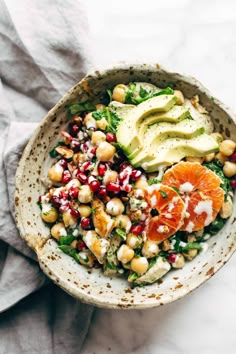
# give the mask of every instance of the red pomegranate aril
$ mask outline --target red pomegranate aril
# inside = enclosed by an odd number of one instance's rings
[[[80,226],[84,229],[89,229],[91,227],[91,223],[89,218],[83,218],[81,221]]]
[[[230,161],[232,162],[236,162],[236,153],[233,153],[230,157]]]
[[[69,192],[69,196],[72,198],[76,199],[78,196],[78,191],[79,191],[77,187],[71,187],[68,192]]]
[[[89,183],[90,188],[93,192],[97,192],[99,190],[101,183],[97,180],[93,180],[93,181]]]
[[[120,170],[121,172],[129,166],[131,166],[127,163],[122,163],[120,167]]]
[[[83,241],[78,241],[77,245],[77,249],[81,251],[84,247],[85,248],[86,245],[85,244]]]
[[[68,191],[64,190],[61,190],[60,192],[60,196],[59,194],[60,198],[61,198],[65,200],[68,199],[69,194]]]
[[[100,187],[99,191],[98,192],[98,196],[103,198],[104,197],[108,196],[107,195],[107,192],[105,187]]]
[[[88,151],[89,147],[89,143],[87,142],[83,144],[83,151],[86,152]]]
[[[70,135],[74,137],[78,134],[79,130],[79,126],[75,124],[69,124],[69,133],[72,134]]]
[[[141,176],[142,172],[139,170],[133,170],[131,174],[131,178],[134,182],[135,181]]]
[[[80,215],[79,211],[75,209],[71,209],[70,212],[71,215],[77,218],[81,217],[80,216]]]
[[[132,185],[131,184],[127,184],[122,188],[125,192],[130,193],[132,189]]]
[[[95,155],[96,151],[96,148],[94,146],[92,149],[91,147],[90,154],[91,154]]]
[[[83,172],[79,172],[77,175],[77,177],[81,182],[85,184],[86,183],[87,183],[88,178],[87,177]]]
[[[64,169],[67,168],[67,161],[63,160],[65,159],[60,159],[58,162]]]
[[[114,142],[116,142],[116,138],[115,134],[114,134],[110,132],[109,131],[106,135],[106,139],[109,143]]]
[[[71,179],[71,175],[69,171],[67,170],[63,172],[62,181],[62,183],[68,183]]]
[[[78,152],[80,149],[80,144],[77,140],[73,139],[72,140],[70,145],[71,149],[73,149],[74,152]]]
[[[171,263],[174,263],[176,261],[177,255],[173,253],[170,253],[168,257],[167,256],[167,260]]]
[[[119,175],[119,180],[122,181],[123,181],[129,177],[129,174],[126,172],[121,172]]]
[[[101,163],[98,165],[98,173],[100,176],[104,176],[105,173],[107,169],[105,165]]]
[[[121,188],[118,184],[111,182],[110,182],[106,185],[106,189],[108,192],[112,192],[116,193],[120,192]]]
[[[141,233],[143,229],[144,228],[140,225],[134,225],[136,226],[132,226],[130,232],[136,235],[142,234]]]
[[[82,167],[83,171],[86,171],[91,169],[92,163],[89,161],[87,161],[83,163]]]
[[[236,179],[233,179],[230,181],[231,185],[232,188],[236,188]]]
[[[53,203],[54,207],[59,208],[61,204],[60,201],[59,197],[55,196],[53,196],[52,199],[52,205]]]
[[[59,207],[59,211],[62,213],[68,210],[69,208],[69,203],[65,203],[67,204],[64,204]]]

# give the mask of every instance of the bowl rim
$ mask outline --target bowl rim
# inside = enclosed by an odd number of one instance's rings
[[[40,267],[45,274],[56,284],[69,294],[83,302],[103,308],[132,309],[142,309],[155,307],[175,301],[190,293],[215,274],[230,258],[236,250],[236,241],[224,256],[224,261],[220,263],[217,263],[212,272],[211,272],[204,278],[197,282],[191,282],[191,286],[183,288],[181,292],[175,292],[171,297],[163,298],[159,301],[155,299],[151,302],[147,304],[143,303],[137,304],[138,303],[123,304],[113,301],[106,303],[98,298],[94,299],[94,297],[83,293],[79,289],[75,291],[71,288],[71,284],[61,281],[60,283],[56,282],[57,275],[54,270],[49,267],[45,268],[40,259],[40,251],[48,239],[41,243],[39,242],[35,243],[27,233],[21,213],[21,208],[18,203],[14,203],[15,209],[15,217],[17,226],[21,237],[27,244],[31,248],[36,252]],[[210,91],[198,80],[193,77],[193,76],[178,72],[172,71],[159,64],[153,63],[144,64],[136,63],[129,63],[123,62],[106,67],[95,68],[89,71],[87,75],[75,85],[65,93],[65,94],[46,115],[35,130],[27,144],[22,154],[17,168],[15,180],[15,189],[14,200],[21,197],[23,190],[21,187],[21,181],[23,177],[24,169],[33,144],[41,130],[47,122],[70,97],[76,88],[87,81],[87,79],[92,77],[96,79],[99,76],[104,76],[110,72],[122,70],[128,70],[143,71],[147,70],[153,72],[162,70],[164,72],[168,74],[178,76],[180,81],[186,82],[191,85],[195,84],[202,93],[205,94],[208,99],[212,98]],[[219,100],[214,97],[214,103],[229,115],[236,126],[236,116],[231,109]]]

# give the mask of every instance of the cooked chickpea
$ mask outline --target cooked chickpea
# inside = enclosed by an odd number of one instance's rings
[[[194,249],[192,249],[187,252],[189,253],[184,253],[184,257],[189,261],[190,261],[197,256],[198,252],[198,250]]]
[[[210,134],[213,139],[219,144],[223,141],[223,137],[222,134],[219,133],[219,132],[215,132]]]
[[[68,191],[71,187],[77,187],[78,189],[81,185],[80,181],[77,179],[72,179],[72,180],[68,182],[65,186],[65,187]]]
[[[92,133],[91,140],[94,145],[99,146],[100,143],[104,141],[106,141],[106,136],[103,132],[99,131],[96,131]]]
[[[236,147],[236,143],[234,141],[230,140],[223,140],[221,144],[220,145],[220,151],[223,155],[228,156],[232,155],[234,152]]]
[[[66,236],[67,233],[65,229],[65,225],[64,224],[60,222],[60,223],[55,224],[51,229],[51,233],[52,237],[58,240],[59,240],[60,236]]]
[[[211,162],[215,157],[215,153],[211,153],[206,155],[205,154],[204,160],[207,162]]]
[[[155,242],[151,240],[148,240],[144,242],[142,249],[142,255],[146,257],[147,258],[151,258],[155,256],[159,253],[159,248],[157,242]]]
[[[77,164],[82,163],[86,161],[87,159],[87,158],[86,154],[79,152],[77,154],[76,152],[73,156],[73,160],[74,164],[79,165]]]
[[[221,208],[219,213],[221,217],[225,219],[225,218],[229,218],[231,215],[233,211],[233,203],[231,198],[229,197],[228,196],[226,202],[225,200]]]
[[[92,208],[84,204],[80,204],[78,208],[79,214],[80,212],[81,217],[88,217],[90,216],[92,211],[91,209]]]
[[[106,106],[103,104],[96,104],[96,108],[97,110],[101,110],[105,108]]]
[[[192,242],[196,241],[196,236],[193,234],[191,234],[187,236],[187,242]]]
[[[198,239],[198,237],[202,237],[204,233],[204,228],[201,229],[195,232],[195,235]]]
[[[229,178],[234,176],[235,174],[236,176],[236,163],[228,161],[226,161],[223,167],[223,171],[226,177],[230,177]]]
[[[118,260],[125,264],[129,262],[134,256],[134,250],[132,249],[128,246],[124,244],[118,249],[117,254],[117,256]]]
[[[94,262],[94,258],[91,252],[87,250],[83,251],[82,251],[78,253],[78,258],[80,263],[83,265],[90,267],[92,267]]]
[[[103,118],[97,121],[97,127],[102,130],[105,130],[108,124],[107,120],[103,117]]]
[[[148,183],[145,177],[143,176],[141,176],[135,183],[134,185],[136,189],[139,189],[144,190],[148,187]]]
[[[113,158],[114,155],[116,151],[115,147],[109,143],[105,141],[103,142],[101,142],[96,151],[96,156],[98,160],[103,161],[103,162],[108,161]]]
[[[181,254],[177,254],[176,257],[176,261],[173,263],[172,264],[173,268],[183,268],[185,264],[185,260],[183,255]]]
[[[184,101],[184,96],[182,92],[178,90],[174,90],[174,93],[177,98],[176,104],[179,105],[183,105]]]
[[[228,157],[224,155],[220,152],[218,152],[215,156],[215,158],[221,162],[223,165],[228,159]]]
[[[127,234],[126,243],[130,248],[135,249],[141,245],[142,243],[142,238],[137,236],[132,233]]]
[[[72,247],[76,249],[77,248],[77,244],[78,242],[79,241],[76,240],[72,241],[73,242],[69,245]]]
[[[103,180],[103,184],[106,185],[110,182],[114,182],[113,183],[117,181],[118,173],[115,171],[111,170],[107,170],[104,175]]]
[[[127,233],[128,233],[131,227],[131,222],[130,218],[126,215],[118,215],[116,218],[115,223],[115,227],[125,229]]]
[[[87,185],[82,185],[79,190],[78,199],[80,203],[84,203],[86,204],[91,202],[92,200],[93,194],[89,186]]]
[[[42,219],[46,222],[49,223],[53,223],[57,220],[58,216],[58,212],[57,211],[54,207],[50,207],[50,209],[43,210],[41,214]]]
[[[58,163],[55,164],[49,169],[48,174],[49,179],[54,182],[61,182],[64,170],[62,166]]]
[[[85,117],[83,122],[87,129],[94,128],[96,129],[97,128],[97,124],[95,119],[93,118],[92,113],[91,111],[90,113],[88,113]]]
[[[163,241],[162,245],[162,249],[163,251],[167,251],[171,249],[171,245],[169,240],[167,239]]]
[[[63,221],[65,225],[65,227],[72,226],[72,227],[76,225],[77,219],[77,218],[72,215],[71,216],[70,210],[68,210],[64,212],[62,216]]]
[[[140,257],[136,258],[136,257],[131,260],[131,269],[135,272],[139,274],[144,274],[148,269],[148,265],[149,265],[148,261],[146,257]]]
[[[114,198],[112,198],[106,205],[106,212],[111,215],[113,216],[117,216],[123,213],[125,209],[124,205],[120,199],[116,197]]]
[[[112,97],[112,99],[121,103],[125,103],[126,94],[127,88],[125,85],[121,84],[118,85],[117,84],[113,90]]]
[[[187,156],[186,159],[186,161],[191,162],[196,162],[200,164],[202,164],[204,159],[204,157],[199,157]]]

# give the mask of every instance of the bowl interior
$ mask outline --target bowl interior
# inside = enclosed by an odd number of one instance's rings
[[[106,278],[98,269],[89,270],[79,265],[71,258],[60,251],[55,241],[49,238],[49,228],[42,222],[37,204],[38,196],[44,192],[44,183],[47,175],[46,171],[52,162],[48,153],[59,137],[60,132],[68,120],[66,113],[66,105],[91,98],[96,103],[100,102],[100,97],[104,96],[108,89],[119,83],[127,83],[133,81],[143,81],[150,82],[158,86],[163,87],[170,85],[181,90],[188,99],[198,93],[201,102],[211,115],[216,130],[221,132],[227,138],[236,139],[236,122],[232,113],[220,102],[212,97],[206,89],[196,80],[190,77],[168,71],[157,65],[124,66],[94,72],[86,77],[66,94],[62,99],[47,115],[36,130],[24,151],[16,176],[16,191],[15,198],[16,220],[21,236],[27,243],[37,253],[41,268],[49,277],[66,291],[82,301],[103,307],[118,308],[143,308],[157,306],[178,299],[197,287],[216,272],[229,258],[236,248],[236,212],[236,205],[234,197],[234,212],[223,229],[209,240],[209,248],[192,261],[187,263],[183,269],[172,271],[165,276],[163,280],[152,285],[131,289],[126,280],[121,278]]]

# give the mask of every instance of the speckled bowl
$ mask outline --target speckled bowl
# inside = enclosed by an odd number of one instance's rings
[[[21,236],[32,249],[36,252],[40,266],[46,275],[68,293],[81,301],[98,306],[108,308],[147,308],[154,307],[168,303],[182,297],[190,292],[208,279],[225,264],[236,249],[236,204],[234,198],[234,212],[221,231],[209,240],[209,247],[207,252],[201,254],[192,261],[187,263],[183,269],[169,272],[162,281],[152,285],[131,289],[126,279],[105,277],[98,269],[91,270],[79,265],[71,258],[60,251],[57,247],[57,243],[49,236],[49,228],[42,222],[37,204],[38,197],[44,190],[41,180],[45,175],[50,162],[48,152],[53,147],[62,127],[66,122],[66,106],[74,102],[91,98],[97,103],[106,90],[119,83],[127,83],[131,81],[147,81],[162,87],[171,83],[177,88],[183,91],[184,95],[189,98],[198,93],[202,103],[210,113],[214,122],[216,130],[222,132],[225,137],[236,140],[236,120],[232,112],[216,99],[194,78],[166,70],[159,65],[121,65],[108,69],[94,72],[88,75],[68,92],[60,101],[47,115],[36,130],[25,149],[16,174],[16,189],[15,198],[16,222]]]

